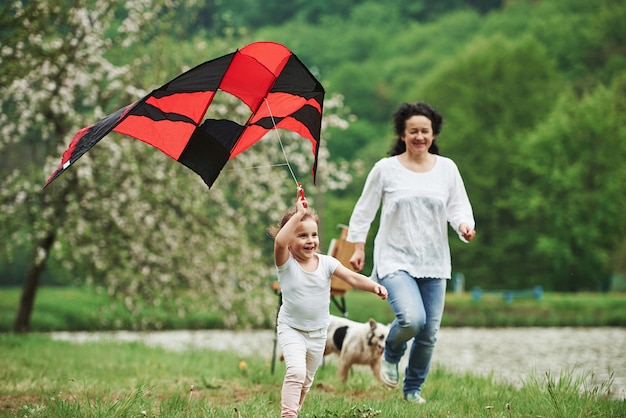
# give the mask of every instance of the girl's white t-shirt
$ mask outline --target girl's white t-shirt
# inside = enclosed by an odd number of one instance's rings
[[[331,276],[340,263],[336,258],[318,253],[318,268],[313,272],[304,271],[298,262],[290,254],[286,263],[281,266],[277,266],[277,276],[281,287],[282,301],[278,316],[278,322],[286,324],[296,329],[304,331],[311,331],[328,328],[330,320],[330,310],[329,312]]]

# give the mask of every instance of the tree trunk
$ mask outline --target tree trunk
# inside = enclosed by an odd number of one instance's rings
[[[38,244],[35,250],[34,256],[25,278],[17,314],[14,322],[13,329],[14,333],[24,333],[28,331],[30,320],[32,314],[37,288],[39,284],[40,278],[48,259],[49,253],[55,239],[55,233],[51,230],[47,236],[42,239]]]

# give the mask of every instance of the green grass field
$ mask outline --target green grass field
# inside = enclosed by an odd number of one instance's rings
[[[233,353],[196,350],[173,352],[136,343],[93,342],[81,344],[52,340],[46,335],[37,333],[18,335],[9,333],[19,300],[20,289],[0,290],[0,376],[0,417],[236,417],[237,410],[244,418],[277,417],[280,410],[280,391],[285,364],[277,362],[275,374],[270,372],[270,358],[244,357]],[[301,417],[369,418],[374,417],[626,417],[626,401],[613,399],[610,394],[611,381],[589,383],[589,379],[567,371],[560,376],[531,376],[520,389],[483,376],[453,374],[439,366],[434,367],[422,394],[429,402],[418,407],[402,400],[401,391],[383,388],[366,369],[353,371],[347,384],[338,380],[336,368],[332,362],[318,370],[315,384],[301,412]],[[486,295],[476,302],[467,294],[448,294],[443,326],[626,326],[626,294],[545,294],[541,300],[517,299],[509,304],[497,295]],[[147,318],[160,318],[165,329],[200,329],[223,328],[220,315],[208,310],[196,310],[193,317],[169,319],[172,315],[163,310],[147,309],[138,317],[132,317],[116,302],[88,288],[41,288],[38,293],[30,331],[42,331],[132,329]],[[372,316],[383,323],[393,320],[388,304],[368,293],[351,291],[345,296],[349,317],[360,322]],[[331,304],[331,312],[341,313]],[[275,311],[267,313],[271,322]]]
[[[448,293],[442,327],[509,327],[532,326],[544,327],[563,326],[586,327],[609,326],[626,326],[626,293],[580,293],[576,294],[546,293],[539,301],[531,297],[513,299],[513,303],[507,303],[501,295],[486,294],[478,301],[473,300],[470,293],[456,294]],[[192,314],[182,317],[162,308],[147,307],[138,314],[132,315],[125,310],[120,302],[111,300],[107,295],[88,288],[69,287],[65,288],[44,287],[38,290],[30,326],[30,331],[54,331],[142,329],[142,323],[153,324],[158,323],[161,329],[217,329],[225,328],[220,313],[211,311],[208,306],[195,306]],[[393,315],[387,303],[366,292],[351,290],[346,295],[346,305],[350,319],[363,322],[371,317],[386,324],[393,320]],[[21,290],[17,288],[0,288],[0,332],[11,331],[18,305]],[[275,309],[270,309],[265,320],[266,328],[273,328]],[[331,302],[331,312],[341,316],[340,311]],[[267,292],[272,292],[268,285]]]
[[[275,373],[271,373],[268,358],[241,357],[233,353],[196,350],[173,352],[136,343],[113,343],[105,342],[77,344],[53,340],[41,334],[16,335],[0,333],[0,417],[192,417],[233,418],[237,411],[245,418],[278,417],[280,410],[280,391],[284,369],[284,363],[278,363]],[[339,417],[344,418],[401,417],[626,417],[626,401],[611,400],[607,395],[611,382],[599,382],[580,394],[582,379],[565,372],[562,376],[539,376],[529,379],[521,389],[483,377],[453,374],[440,367],[434,367],[422,394],[429,401],[424,405],[413,405],[404,401],[400,390],[386,389],[376,381],[368,370],[354,370],[346,384],[339,380],[335,366],[329,363],[319,369],[316,380],[300,414],[301,418]]]

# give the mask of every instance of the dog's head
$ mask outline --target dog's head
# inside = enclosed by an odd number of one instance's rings
[[[368,345],[371,349],[375,351],[377,355],[382,355],[384,350],[385,341],[389,331],[388,327],[382,324],[378,323],[371,317],[368,322],[369,322],[370,329],[367,336]]]

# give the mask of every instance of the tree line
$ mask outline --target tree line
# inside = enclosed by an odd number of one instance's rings
[[[455,8],[431,21],[412,20],[395,8],[367,2],[352,9],[348,17],[332,17],[314,26],[291,21],[280,27],[260,29],[260,35],[293,44],[320,68],[326,86],[344,94],[346,105],[355,120],[347,131],[331,131],[326,135],[333,158],[362,159],[367,168],[386,153],[391,141],[390,115],[402,101],[426,100],[440,109],[444,116],[444,129],[438,141],[443,154],[452,157],[460,167],[476,213],[478,238],[468,247],[452,239],[454,270],[463,272],[472,286],[523,288],[538,284],[555,291],[608,290],[612,279],[624,278],[625,241],[623,237],[626,226],[619,215],[626,207],[623,190],[626,183],[626,167],[618,162],[626,156],[623,125],[620,116],[626,64],[623,33],[619,23],[626,15],[626,6],[611,0],[590,3],[578,0],[553,2],[512,1],[485,14],[468,8]],[[346,221],[364,180],[364,174],[335,198],[326,198],[332,224]]]

